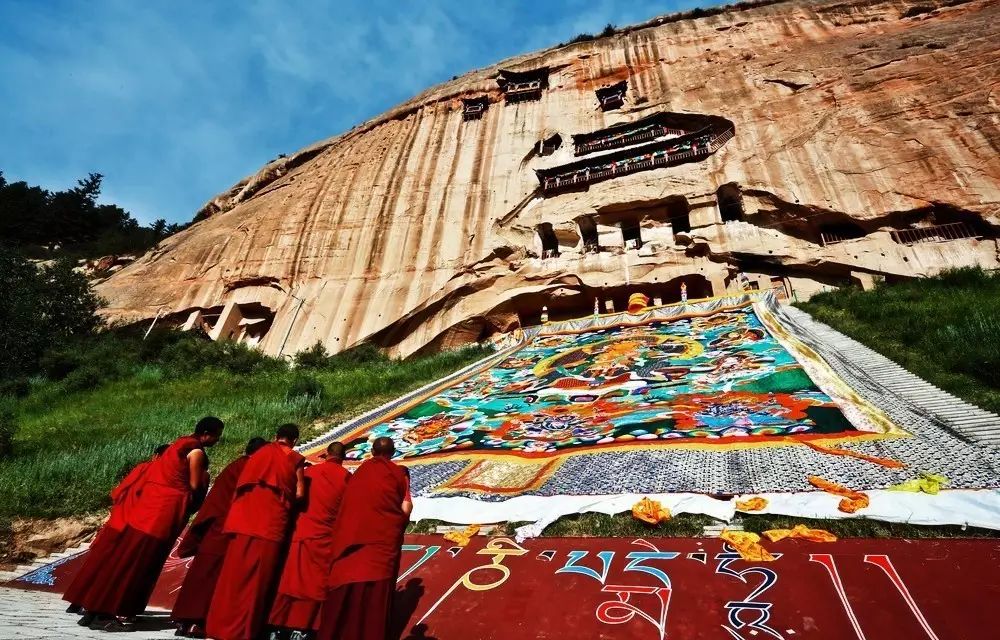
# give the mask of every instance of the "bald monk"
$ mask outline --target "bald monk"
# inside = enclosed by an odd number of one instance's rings
[[[82,613],[84,608],[79,604],[90,588],[94,586],[96,577],[107,563],[109,554],[114,551],[116,542],[125,526],[128,511],[138,494],[138,488],[148,466],[170,446],[164,443],[156,448],[152,457],[136,465],[110,493],[112,504],[108,518],[92,541],[84,558],[84,562],[63,596],[64,600],[71,602],[67,612],[72,613]]]
[[[194,556],[174,605],[171,617],[177,623],[179,636],[204,637],[207,613],[219,576],[230,536],[223,533],[223,527],[235,494],[238,480],[251,455],[268,443],[263,438],[255,437],[248,442],[244,455],[238,457],[220,472],[198,513],[178,546],[177,555],[183,558]]]
[[[188,518],[196,496],[204,491],[208,481],[208,459],[204,449],[214,445],[222,435],[224,423],[216,417],[205,417],[198,422],[193,433],[177,439],[145,469],[137,497],[126,513],[126,523],[104,568],[95,579],[95,584],[79,602],[88,612],[79,622],[87,626],[96,622],[109,631],[134,631],[135,617],[145,610],[156,582],[171,549]]]
[[[306,484],[306,504],[296,518],[290,546],[280,581],[276,598],[269,617],[269,624],[284,633],[298,631],[300,636],[318,630],[320,609],[326,596],[326,585],[332,561],[334,527],[344,491],[351,475],[342,465],[345,455],[345,446],[338,441],[327,446],[325,462],[306,468],[304,473]]]
[[[334,542],[334,561],[328,583],[328,596],[323,606],[317,640],[385,640],[388,631],[391,602],[394,594],[404,532],[412,509],[406,469],[390,461],[395,451],[391,438],[376,438],[372,447],[373,457],[361,464],[348,483],[338,517]]]
[[[235,496],[224,526],[224,532],[231,535],[207,619],[206,630],[208,636],[217,640],[253,640],[259,636],[268,616],[290,527],[291,512],[295,504],[304,498],[304,457],[293,450],[299,436],[299,428],[293,424],[285,424],[278,428],[275,440],[265,445],[250,457],[238,479]]]

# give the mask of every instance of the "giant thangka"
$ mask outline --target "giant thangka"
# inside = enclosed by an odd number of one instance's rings
[[[582,511],[621,512],[645,495],[655,496],[677,512],[702,512],[729,520],[734,514],[736,496],[763,495],[769,500],[768,511],[805,516],[839,517],[837,496],[816,491],[807,478],[813,475],[871,495],[871,505],[856,515],[896,520],[1000,526],[1000,471],[996,458],[927,417],[795,324],[770,293],[726,297],[547,324],[500,337],[497,352],[465,369],[346,424],[304,447],[314,457],[333,439],[347,444],[349,461],[363,460],[376,437],[389,436],[396,444],[398,461],[411,469],[416,518],[431,517],[457,522],[532,521],[542,525],[561,515]],[[932,496],[885,490],[925,471],[947,476],[949,490]],[[886,467],[878,459],[899,462]]]

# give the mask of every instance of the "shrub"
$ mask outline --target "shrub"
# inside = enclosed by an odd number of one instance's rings
[[[363,343],[329,357],[327,363],[327,368],[352,367],[356,367],[362,365],[390,361],[389,357],[376,346],[370,343]]]
[[[296,374],[293,378],[286,393],[286,401],[294,401],[303,398],[317,400],[322,400],[324,389],[322,384],[319,380],[312,376],[304,374]]]
[[[293,358],[295,367],[301,369],[321,369],[328,365],[328,361],[331,356],[321,341],[317,341],[311,348],[297,352]]]
[[[614,24],[608,23],[599,35],[602,37],[607,37],[615,35],[617,33],[617,29]]]
[[[14,441],[18,428],[17,418],[14,410],[15,404],[14,398],[10,396],[0,396],[0,458],[5,458],[12,454],[14,446]]]

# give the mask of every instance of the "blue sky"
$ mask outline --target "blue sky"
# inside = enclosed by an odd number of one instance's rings
[[[161,217],[175,223],[189,220],[201,204],[278,155],[341,132],[436,83],[517,54],[547,47],[584,32],[598,32],[609,22],[619,25],[641,22],[653,16],[718,3],[693,0],[513,0],[491,3],[451,0],[174,1],[162,0],[0,0],[0,168],[8,180],[23,180],[52,189],[66,188],[91,171],[105,174],[103,201],[122,205],[144,224]]]

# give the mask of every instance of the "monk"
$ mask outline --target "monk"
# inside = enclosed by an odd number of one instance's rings
[[[334,527],[343,494],[351,474],[342,466],[345,455],[345,446],[338,441],[327,446],[325,462],[306,468],[304,473],[306,484],[306,503],[296,518],[290,546],[281,577],[276,598],[269,617],[269,624],[284,636],[296,632],[300,638],[319,629],[319,611],[326,596],[326,585],[332,561]]]
[[[178,546],[177,555],[183,558],[194,556],[174,605],[171,617],[178,626],[178,634],[190,637],[204,637],[207,614],[218,579],[230,537],[223,533],[223,527],[234,497],[238,480],[251,455],[268,443],[263,438],[255,437],[250,440],[245,449],[245,454],[235,459],[220,472],[198,513]]]
[[[304,457],[293,450],[299,436],[299,428],[293,424],[285,424],[278,428],[275,440],[261,447],[247,462],[238,479],[235,496],[223,529],[230,537],[222,568],[209,611],[206,627],[207,636],[218,640],[254,640],[259,636],[266,621],[277,582],[288,534],[292,509],[304,496]]]
[[[208,459],[204,449],[213,446],[221,437],[224,426],[222,421],[214,417],[205,417],[198,422],[193,434],[180,437],[146,468],[138,494],[128,510],[125,525],[103,570],[96,576],[93,586],[78,603],[88,611],[79,624],[88,625],[98,622],[107,631],[134,631],[135,618],[145,610],[158,577],[173,545],[188,519],[195,497],[205,490],[208,480]]]
[[[79,603],[90,588],[94,585],[96,577],[107,563],[109,554],[114,551],[116,540],[125,526],[128,510],[138,494],[138,488],[148,466],[170,446],[164,443],[155,449],[153,457],[136,465],[110,493],[112,504],[108,518],[91,543],[82,565],[62,598],[70,603],[67,613],[83,613],[83,608]]]
[[[343,498],[334,540],[334,561],[328,583],[328,595],[323,606],[317,640],[384,640],[389,629],[389,617],[398,572],[403,536],[412,508],[407,470],[390,461],[395,449],[391,439],[383,437],[373,441],[372,458],[362,463],[349,482]]]

